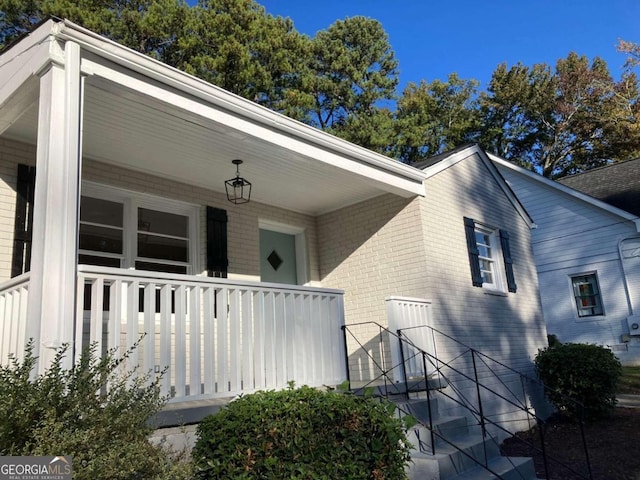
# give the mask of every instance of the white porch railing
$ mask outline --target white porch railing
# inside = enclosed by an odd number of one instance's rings
[[[157,372],[169,367],[162,380],[162,393],[172,396],[173,401],[201,398],[227,397],[259,390],[285,388],[290,380],[297,385],[319,386],[339,384],[346,379],[342,326],[344,322],[343,293],[335,290],[280,285],[89,266],[80,266],[78,273],[78,304],[76,334],[76,345],[88,346],[90,342],[97,342],[99,353],[116,347],[123,351],[145,335],[137,349],[137,360],[143,371]]]
[[[421,350],[433,355],[435,351],[434,339],[429,328],[424,327],[432,327],[431,308],[431,301],[422,299],[403,297],[391,297],[386,299],[389,328],[394,333],[401,329],[401,335]],[[405,343],[404,362],[402,362],[398,342],[391,341],[391,350],[393,365],[404,365],[407,378],[424,375],[423,358],[416,349]],[[402,381],[404,377],[402,372],[399,368],[394,371],[394,376],[397,381]],[[426,365],[428,375],[433,372],[434,366]]]
[[[30,277],[30,273],[25,273],[10,280],[0,285],[0,364],[6,365],[9,361],[9,354],[13,354],[18,360],[23,358],[26,337],[28,292]]]

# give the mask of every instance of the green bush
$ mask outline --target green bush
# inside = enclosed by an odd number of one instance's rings
[[[58,455],[73,456],[74,480],[103,478],[116,479],[171,479],[190,478],[191,464],[171,457],[171,453],[161,445],[152,445],[147,439],[152,430],[147,421],[166,403],[159,395],[158,378],[152,379],[147,375],[139,375],[135,369],[119,375],[119,367],[131,351],[127,352],[123,358],[114,358],[113,352],[98,360],[95,347],[86,350],[79,361],[68,371],[60,367],[68,348],[60,348],[50,368],[43,374],[37,376],[32,372],[37,361],[29,344],[23,362],[13,359],[11,365],[0,367],[0,455]]]
[[[551,390],[547,390],[547,395],[549,399],[559,410],[573,416],[581,415],[580,409],[570,399],[580,402],[584,407],[585,418],[599,418],[611,413],[616,403],[615,395],[621,371],[621,364],[609,349],[596,345],[567,343],[557,345],[540,350],[535,359],[535,365],[539,377]]]
[[[403,422],[393,416],[394,406],[371,397],[365,398],[335,391],[323,392],[309,387],[288,390],[261,392],[243,396],[229,404],[217,414],[205,418],[198,428],[198,439],[192,455],[199,470],[199,478],[208,479],[361,479],[378,479],[393,480],[406,478],[404,468],[409,459],[409,446],[406,441]]]

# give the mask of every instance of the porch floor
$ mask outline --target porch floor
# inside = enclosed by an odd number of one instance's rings
[[[148,422],[156,428],[182,427],[199,423],[206,416],[216,413],[236,397],[229,397],[227,398],[220,398],[200,400],[189,400],[181,402],[169,403],[157,414],[150,419]]]

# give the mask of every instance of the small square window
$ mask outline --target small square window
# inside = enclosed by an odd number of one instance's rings
[[[571,279],[577,311],[578,317],[600,316],[604,314],[601,295],[599,288],[596,273],[576,276],[572,276]]]

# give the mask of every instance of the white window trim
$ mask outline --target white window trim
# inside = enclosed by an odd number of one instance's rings
[[[133,270],[137,256],[137,225],[133,213],[139,208],[145,208],[187,216],[189,220],[188,243],[189,256],[187,270],[187,274],[196,274],[202,272],[200,253],[200,205],[160,197],[88,181],[82,181],[81,195],[106,200],[120,202],[124,204],[123,225],[124,229],[123,252],[125,268]]]
[[[606,320],[606,313],[602,291],[600,287],[600,279],[599,281],[597,270],[592,270],[590,271],[582,271],[568,274],[567,278],[570,294],[570,298],[575,322],[589,322]],[[595,275],[598,288],[598,294],[600,298],[601,306],[603,313],[598,315],[580,316],[578,312],[578,307],[576,303],[575,292],[573,284],[573,278],[583,276],[587,276],[590,275]]]
[[[494,268],[492,272],[494,278],[494,282],[489,284],[483,280],[482,288],[489,294],[507,295],[507,284],[505,274],[505,268],[503,262],[503,256],[500,238],[499,229],[487,225],[479,222],[475,222],[475,231],[489,235],[490,239],[490,246],[495,256],[491,260]],[[483,257],[478,253],[478,261],[480,263]],[[479,264],[481,271],[482,269]]]
[[[296,272],[299,285],[307,285],[309,281],[308,257],[305,230],[303,227],[289,225],[269,220],[259,219],[258,223],[259,229],[272,231],[285,234],[294,235],[295,240],[296,262]]]

